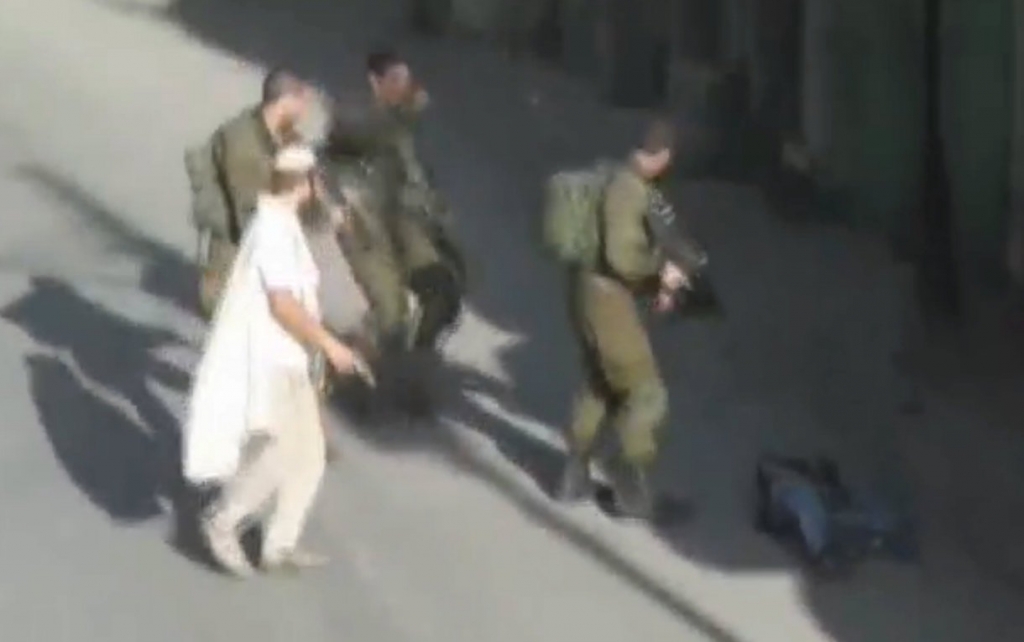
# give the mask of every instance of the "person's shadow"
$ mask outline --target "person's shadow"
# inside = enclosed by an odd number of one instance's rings
[[[15,173],[19,179],[36,188],[74,213],[94,232],[101,235],[109,245],[107,251],[135,256],[144,260],[139,285],[143,291],[171,303],[187,314],[199,316],[198,284],[198,272],[196,266],[172,248],[148,237],[127,222],[105,203],[71,177],[43,165],[27,164],[18,167]]]
[[[63,281],[47,277],[34,277],[29,293],[0,311],[2,318],[22,329],[50,354],[41,351],[26,358],[32,397],[55,453],[82,493],[117,522],[135,522],[155,517],[169,509],[180,519],[179,502],[184,496],[180,473],[180,436],[177,420],[151,390],[154,382],[179,391],[188,386],[188,374],[158,360],[152,351],[165,346],[182,344],[182,339],[168,330],[140,325],[111,312],[89,300]]]

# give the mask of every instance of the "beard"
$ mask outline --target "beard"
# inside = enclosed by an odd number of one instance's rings
[[[293,114],[285,114],[280,118],[279,125],[280,133],[291,133],[296,130],[300,121],[300,118]]]

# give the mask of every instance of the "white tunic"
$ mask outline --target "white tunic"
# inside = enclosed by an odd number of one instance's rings
[[[310,356],[305,347],[291,336],[274,318],[270,310],[268,294],[273,291],[289,291],[315,319],[320,319],[319,292],[319,273],[296,213],[272,197],[264,196],[259,199],[256,212],[243,239],[220,306],[215,315],[193,384],[184,433],[184,471],[186,478],[196,483],[223,480],[236,472],[243,443],[251,433],[276,430],[272,400],[276,398],[275,387],[287,374],[308,374]]]

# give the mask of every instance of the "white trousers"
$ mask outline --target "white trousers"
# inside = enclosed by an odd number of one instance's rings
[[[226,528],[236,528],[272,502],[263,530],[263,557],[272,557],[294,549],[301,535],[324,474],[325,464],[325,444],[318,398],[312,381],[307,373],[285,372],[273,377],[273,385],[268,386],[268,421],[274,424],[266,428],[266,439],[262,439],[255,452],[243,462],[238,472],[225,486],[213,518]]]

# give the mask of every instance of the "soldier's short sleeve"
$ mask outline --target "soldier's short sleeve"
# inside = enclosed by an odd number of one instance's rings
[[[416,146],[415,134],[408,125],[403,125],[401,130],[396,137],[395,143],[404,171],[406,183],[418,187],[425,188],[429,186],[429,182],[426,171],[420,160]]]
[[[606,192],[604,203],[604,248],[607,265],[619,277],[629,282],[640,282],[657,275],[661,264],[661,258],[652,240],[647,224],[648,195],[646,187],[641,181],[623,171],[613,178]]]
[[[414,129],[418,126],[421,121],[422,109],[410,104],[404,104],[395,108],[396,116],[403,126]]]
[[[332,107],[331,119],[325,149],[328,155],[346,155],[357,156],[367,153],[379,143],[382,127],[381,119],[376,114],[365,98],[346,96],[338,100]]]

